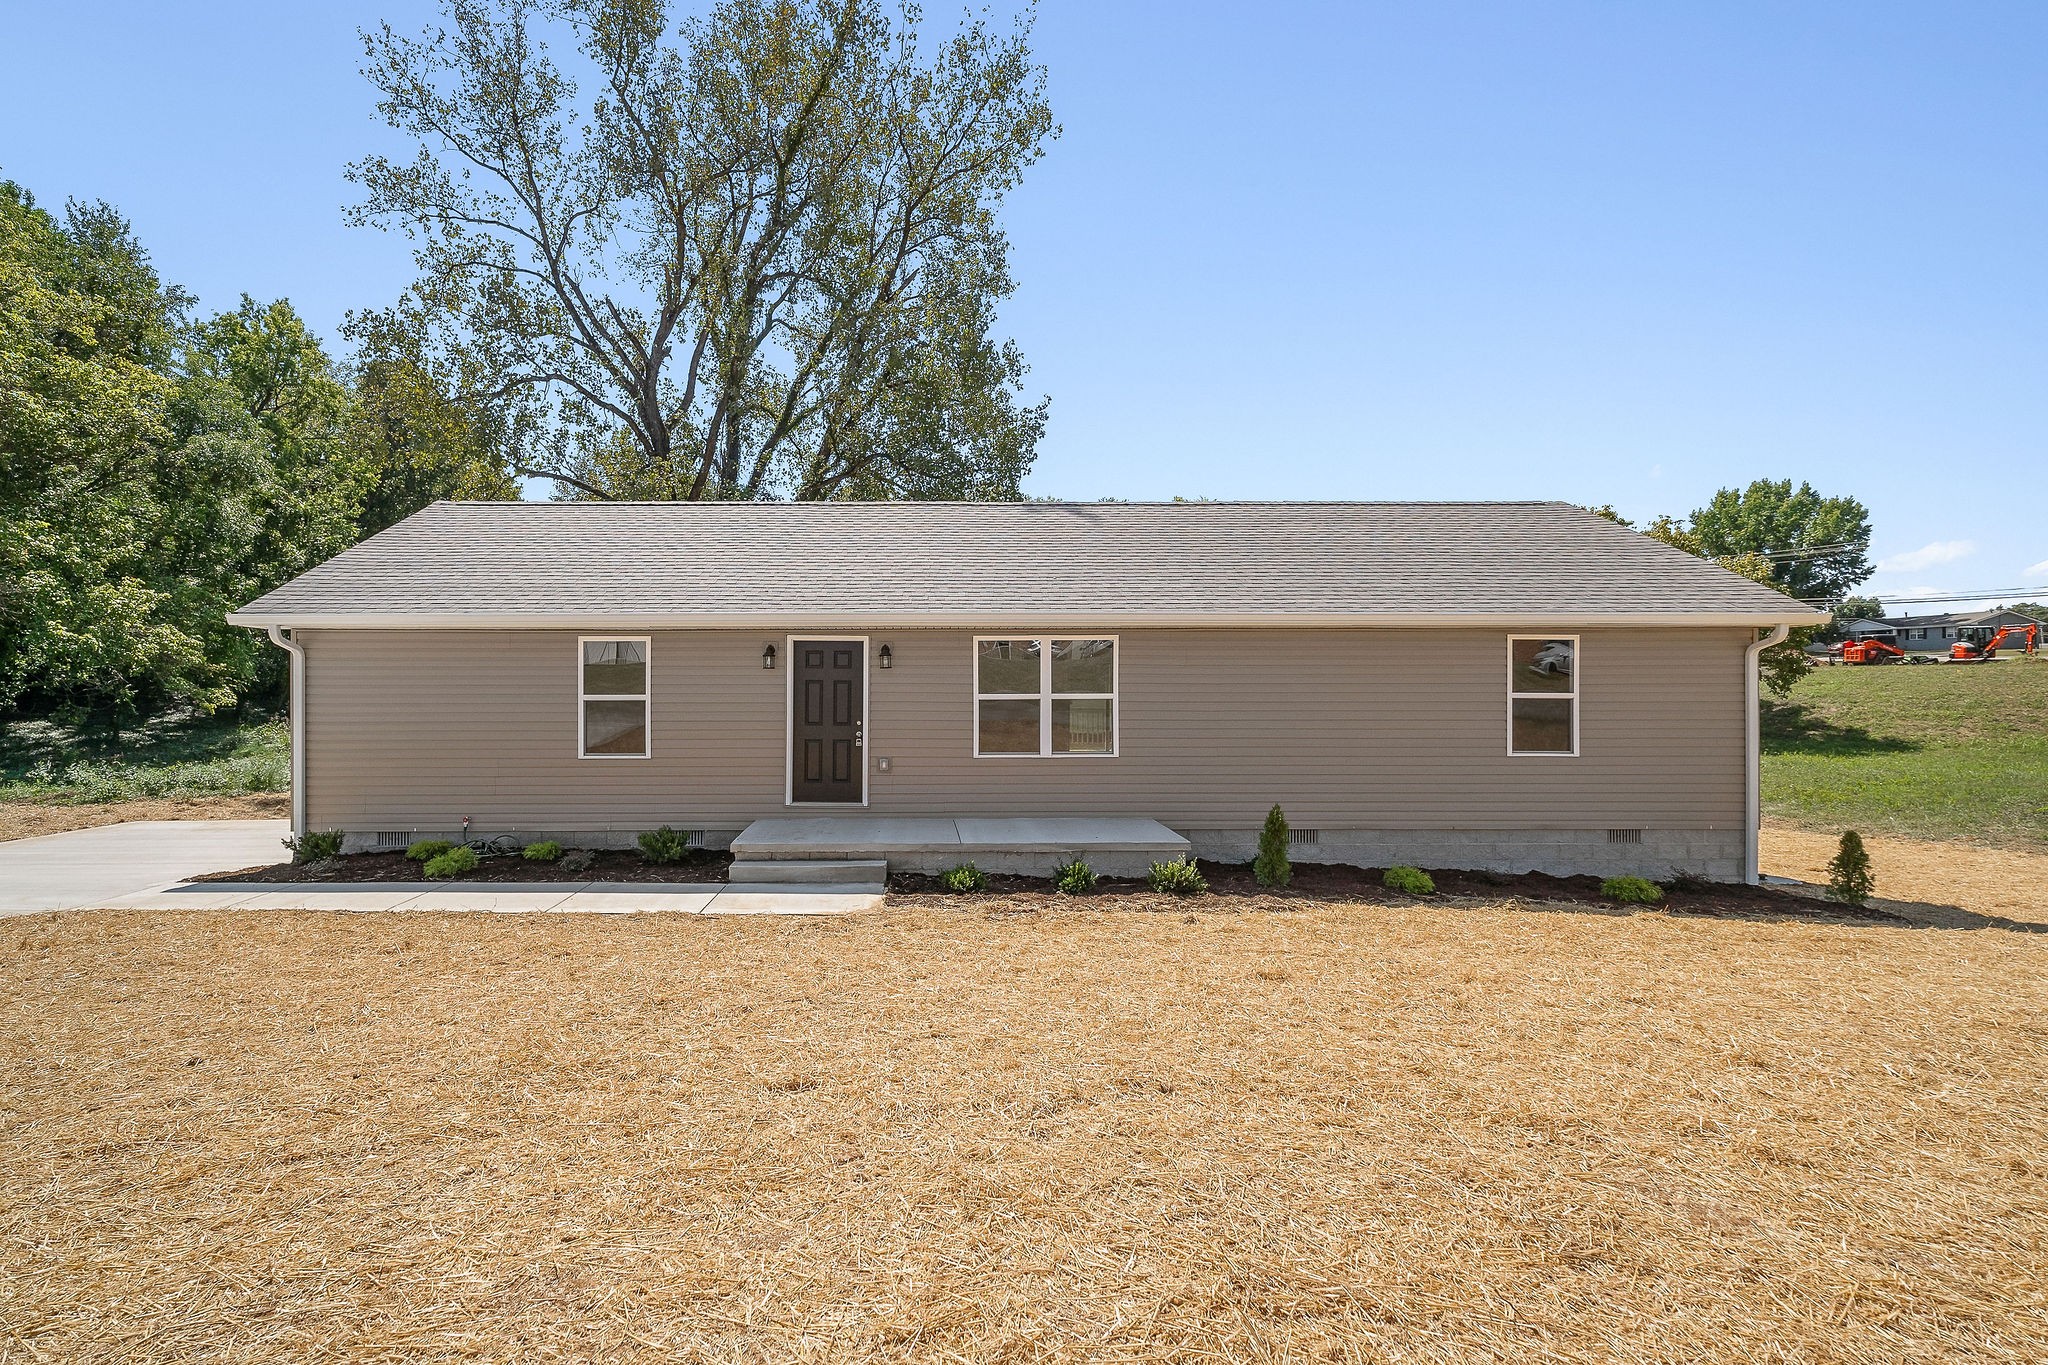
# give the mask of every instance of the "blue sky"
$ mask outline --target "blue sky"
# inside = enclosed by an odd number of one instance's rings
[[[1115,4],[1047,0],[1037,34],[1063,136],[1006,210],[1020,290],[1004,314],[1054,412],[1030,492],[1067,497],[1556,498],[1612,503],[1632,516],[1687,512],[1723,485],[1784,476],[1859,496],[1873,509],[1884,592],[2048,585],[2048,530],[2027,506],[2048,470],[2048,5],[2026,4]],[[323,6],[17,6],[0,94],[0,169],[54,207],[68,195],[108,198],[130,214],[165,274],[221,308],[243,293],[288,297],[328,337],[348,308],[387,303],[410,279],[404,240],[342,225],[347,160],[389,144],[359,74],[356,28],[381,19],[418,28],[431,7],[393,0]]]

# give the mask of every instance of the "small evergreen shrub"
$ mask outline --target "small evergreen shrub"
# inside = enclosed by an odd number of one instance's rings
[[[1268,813],[1259,837],[1257,854],[1253,867],[1256,881],[1262,886],[1285,887],[1291,880],[1292,871],[1287,852],[1289,841],[1289,825],[1280,806],[1276,803]]]
[[[1435,890],[1433,879],[1425,872],[1420,869],[1408,866],[1395,866],[1387,869],[1383,875],[1383,885],[1390,889],[1406,894],[1420,896],[1433,894]]]
[[[423,863],[449,851],[455,846],[446,840],[417,840],[406,849],[405,857],[410,860]]]
[[[1068,894],[1078,894],[1092,889],[1098,880],[1097,875],[1085,861],[1077,858],[1062,865],[1055,870],[1053,880],[1057,891]]]
[[[1663,890],[1656,884],[1644,878],[1633,876],[1620,876],[1604,879],[1601,884],[1601,895],[1618,902],[1630,904],[1653,904],[1663,900]]]
[[[951,868],[940,876],[941,884],[948,890],[955,893],[979,892],[986,889],[988,882],[986,874],[970,862]]]
[[[1874,876],[1870,858],[1858,833],[1850,829],[1842,834],[1837,853],[1828,865],[1829,880],[1826,893],[1830,899],[1847,904],[1861,906],[1875,893]]]
[[[655,830],[642,833],[637,840],[640,851],[648,862],[656,864],[673,864],[681,861],[688,855],[688,838],[666,825]]]
[[[310,831],[296,838],[287,838],[282,841],[292,854],[292,863],[302,864],[339,856],[346,835],[340,830]]]
[[[466,847],[452,847],[426,861],[422,869],[425,876],[431,879],[443,879],[453,877],[474,870],[479,864],[479,857],[474,851]]]
[[[520,851],[525,860],[551,863],[561,858],[564,850],[558,841],[540,841],[526,846]]]
[[[1154,891],[1183,896],[1202,894],[1209,890],[1209,886],[1196,864],[1184,857],[1168,862],[1156,862],[1150,865],[1148,883]]]

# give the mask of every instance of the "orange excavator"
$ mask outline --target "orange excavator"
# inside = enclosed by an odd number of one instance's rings
[[[2035,653],[2041,628],[2037,623],[2023,626],[2004,626],[1981,645],[1971,641],[1960,640],[1951,645],[1948,663],[1977,663],[1995,659],[1999,648],[2011,635],[2022,639],[2022,652],[2030,655]]]
[[[1881,664],[1905,658],[1905,652],[1893,645],[1874,638],[1862,640],[1848,640],[1833,648],[1844,664]]]

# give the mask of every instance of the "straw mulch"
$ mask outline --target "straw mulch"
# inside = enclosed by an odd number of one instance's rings
[[[1865,837],[1879,896],[1892,900],[1953,906],[1984,915],[2034,922],[2048,921],[2048,855],[2006,848],[1993,848],[1953,841],[1929,841],[1871,834]],[[1839,833],[1818,833],[1768,821],[1760,833],[1760,866],[1766,873],[1820,883],[1827,881],[1827,865],[1839,847]]]
[[[248,795],[153,799],[93,804],[47,804],[0,801],[0,841],[10,840],[132,821],[289,818],[290,796],[281,792]]]
[[[1241,1360],[2020,1361],[2048,1359],[2048,935],[1436,906],[1197,914],[900,910],[838,920],[101,913],[0,921],[0,1360]]]

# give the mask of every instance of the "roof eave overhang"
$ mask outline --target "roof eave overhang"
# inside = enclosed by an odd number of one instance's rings
[[[1820,625],[1828,616],[1799,606],[1775,611],[1310,612],[1102,612],[1060,610],[963,612],[812,611],[798,612],[342,612],[250,609],[228,614],[230,625],[303,629],[504,630],[573,629],[705,630],[718,629],[971,629],[975,630],[1408,628],[1561,629],[1569,627],[1751,627]]]

